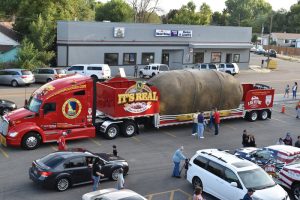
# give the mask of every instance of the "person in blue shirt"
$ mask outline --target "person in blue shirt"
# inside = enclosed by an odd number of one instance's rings
[[[174,163],[174,167],[172,176],[174,177],[181,178],[180,175],[179,171],[180,165],[181,160],[185,160],[186,158],[183,154],[184,147],[182,145],[180,148],[176,150],[174,154],[172,159]]]
[[[247,193],[245,195],[243,199],[244,200],[253,200],[253,198],[251,197],[255,191],[253,189],[249,188]]]

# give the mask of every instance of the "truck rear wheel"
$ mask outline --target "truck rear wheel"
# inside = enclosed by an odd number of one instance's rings
[[[118,136],[119,132],[119,126],[116,124],[113,124],[109,125],[105,132],[104,137],[105,135],[105,138],[110,140],[114,139]]]
[[[137,126],[135,122],[130,120],[131,121],[127,120],[129,121],[125,121],[122,126],[122,135],[126,137],[131,137],[136,134],[137,130]]]
[[[257,120],[258,116],[257,111],[250,111],[252,112],[248,112],[246,115],[247,120],[251,121],[252,122]]]
[[[27,134],[23,136],[22,141],[22,147],[25,149],[29,150],[33,150],[39,147],[41,143],[42,140],[40,135],[37,133],[34,132],[31,132],[27,133]]]
[[[268,118],[268,114],[269,114],[267,110],[262,110],[259,112],[259,116],[258,116],[260,120],[266,120]]]

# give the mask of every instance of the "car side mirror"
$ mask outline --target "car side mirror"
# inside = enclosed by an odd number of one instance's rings
[[[237,187],[238,186],[236,182],[231,182],[230,185],[234,187]]]

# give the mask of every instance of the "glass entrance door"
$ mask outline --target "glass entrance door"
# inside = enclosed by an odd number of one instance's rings
[[[160,63],[164,64],[169,65],[169,53],[162,53],[162,62]]]

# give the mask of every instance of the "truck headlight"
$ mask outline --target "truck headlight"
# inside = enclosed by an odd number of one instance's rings
[[[10,132],[9,135],[11,137],[16,137],[18,133],[19,132]]]

